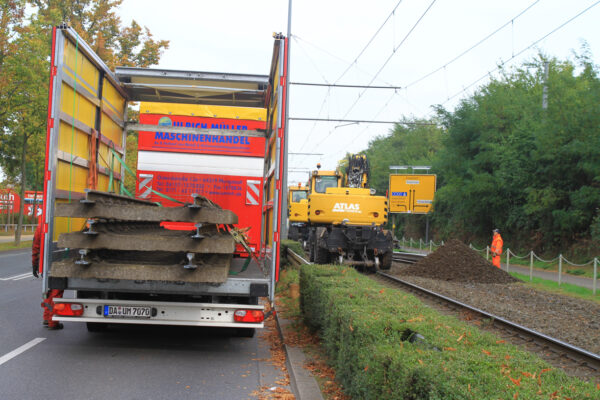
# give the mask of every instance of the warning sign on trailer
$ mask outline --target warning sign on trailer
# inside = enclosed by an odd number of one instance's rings
[[[391,174],[389,182],[389,204],[391,213],[404,213],[427,214],[432,210],[432,206],[436,189],[436,175],[430,174],[425,175],[403,174]]]

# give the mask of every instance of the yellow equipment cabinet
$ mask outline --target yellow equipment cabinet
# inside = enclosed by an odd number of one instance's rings
[[[350,265],[358,265],[380,269],[390,269],[392,261],[393,242],[391,233],[384,229],[388,216],[388,205],[386,196],[377,196],[374,189],[368,189],[368,163],[365,156],[350,156],[345,186],[342,186],[342,174],[338,171],[313,171],[310,177],[308,207],[309,236],[308,245],[309,259],[320,264],[325,264],[332,261]]]
[[[403,213],[426,214],[432,210],[432,206],[436,189],[436,175],[430,174],[419,175],[413,174],[391,174],[389,182],[389,204],[391,213]]]
[[[289,187],[288,196],[288,218],[289,222],[288,239],[293,240],[298,240],[305,242],[308,238],[308,186],[299,186],[295,187]]]

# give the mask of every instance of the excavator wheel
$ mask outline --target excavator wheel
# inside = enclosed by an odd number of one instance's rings
[[[380,260],[380,267],[378,267],[382,270],[388,270],[390,269],[392,265],[393,251],[390,250],[383,255]]]
[[[315,258],[314,262],[317,264],[328,264],[330,260],[330,255],[328,249],[324,247],[319,246],[319,242],[321,236],[325,230],[325,228],[317,228],[316,232],[315,243]]]

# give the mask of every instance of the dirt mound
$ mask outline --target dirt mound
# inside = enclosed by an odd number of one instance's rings
[[[416,276],[441,280],[458,282],[479,283],[510,283],[519,281],[504,271],[495,267],[482,256],[461,242],[453,239],[448,242],[437,250],[413,265],[402,269],[398,274]]]

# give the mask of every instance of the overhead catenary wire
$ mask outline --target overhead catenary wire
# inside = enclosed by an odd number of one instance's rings
[[[391,17],[395,14],[396,10],[402,2],[402,0],[400,0],[396,5],[392,11],[381,25],[367,43],[355,58],[353,62],[349,64],[345,71],[336,79],[334,83],[338,83],[352,67],[352,66],[356,64],[358,60],[370,45],[381,30],[387,23]]]
[[[451,96],[445,101],[441,105],[445,104],[449,101],[461,94],[465,92],[470,88],[476,84],[501,68],[505,65],[513,60],[545,39],[567,25],[599,4],[600,4],[600,0],[599,0],[578,13],[544,35],[506,60],[502,62],[493,69],[489,71],[468,85],[463,87],[463,90],[460,91]]]
[[[541,0],[536,0],[526,8],[522,10],[522,11],[505,23],[483,38],[478,41],[462,52],[436,69],[428,73],[406,85],[405,88],[408,88],[424,80],[438,72],[442,70],[476,48],[483,43],[492,37],[497,33],[510,24],[513,24],[515,20],[524,14],[534,6]],[[514,56],[514,50],[513,53]]]
[[[433,0],[421,15],[415,23],[397,46],[395,47],[390,55],[372,78],[367,86],[370,86],[377,78],[391,59],[396,53],[398,49],[402,46],[421,21],[433,6],[437,0]],[[355,101],[341,119],[345,119],[357,103],[368,88],[366,88],[360,93]],[[315,149],[319,147],[324,141],[328,139],[335,130],[335,129],[329,132],[315,147]]]
[[[396,53],[409,37],[432,7],[436,2],[438,0],[433,0],[421,15],[415,23],[397,46],[393,48],[392,52],[385,61],[373,77],[367,86],[370,86],[384,69]],[[351,106],[343,117],[344,118],[349,114],[356,105],[362,96],[368,89],[364,89],[358,96],[354,103]]]

